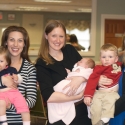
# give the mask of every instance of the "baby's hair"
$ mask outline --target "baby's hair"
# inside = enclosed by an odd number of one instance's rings
[[[95,61],[90,58],[89,57],[86,63],[88,66],[88,68],[92,68],[92,70],[95,66]]]
[[[110,51],[114,51],[118,57],[118,49],[115,45],[110,43],[107,43],[105,44],[101,47],[101,50],[105,51],[109,50]]]
[[[10,54],[9,53],[8,49],[2,46],[0,46],[0,55],[2,55],[3,54],[9,66],[10,66],[11,62]]]

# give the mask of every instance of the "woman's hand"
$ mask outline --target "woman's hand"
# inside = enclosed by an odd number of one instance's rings
[[[17,85],[15,84],[11,75],[5,75],[1,77],[2,84],[8,87],[9,88],[11,88],[16,89],[17,87]]]
[[[81,83],[87,81],[82,77],[81,77],[75,76],[77,77],[72,77],[70,78],[71,82],[62,89],[64,90],[69,87],[68,91],[67,91],[66,95],[70,96],[74,95],[77,91],[77,90],[81,84]]]
[[[107,76],[101,75],[99,81],[99,86],[103,87],[104,88],[108,88],[106,87],[105,86],[105,85],[109,85],[112,84],[113,80],[106,77]]]

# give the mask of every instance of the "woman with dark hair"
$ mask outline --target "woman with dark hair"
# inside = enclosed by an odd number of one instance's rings
[[[36,91],[37,93],[36,84],[36,70],[34,66],[30,62],[30,60],[28,54],[29,44],[30,46],[29,37],[27,32],[23,27],[17,26],[10,26],[4,30],[1,41],[1,46],[2,46],[8,49],[11,58],[11,62],[10,66],[16,68],[16,69],[21,76],[23,77],[23,81],[22,83],[18,85],[18,88],[21,93],[25,98],[27,102],[28,107],[30,108],[34,106],[36,101]],[[9,104],[11,105],[8,105],[8,109],[6,112],[8,125],[22,125],[22,121],[21,114],[17,114],[16,111],[16,110],[13,104]],[[2,76],[0,84],[0,86],[4,86],[5,84],[5,86],[14,88],[15,86],[15,85],[11,77],[12,76]],[[2,83],[4,80],[4,85]]]
[[[77,90],[84,80],[84,78],[83,77],[71,78],[72,79],[70,83],[66,86],[63,88],[66,89],[67,87],[71,87],[70,88],[66,95],[60,92],[55,92],[53,88],[58,82],[66,78],[67,74],[67,70],[72,70],[74,64],[82,58],[75,48],[70,45],[71,44],[66,44],[66,31],[65,27],[62,22],[56,20],[52,20],[47,23],[47,24],[43,33],[43,35],[40,47],[37,61],[35,67],[36,65],[37,73],[37,79],[39,83],[41,91],[41,93],[46,103],[59,103],[72,101],[80,99],[82,99],[83,95],[83,92],[79,93],[81,94],[75,95],[75,94]],[[72,125],[91,125],[91,121],[88,117],[87,107],[86,106],[83,102],[83,100],[81,100],[74,104],[75,106],[75,113],[76,111],[75,117],[71,123],[69,124]],[[48,121],[47,125],[65,125],[65,124],[61,118],[59,121],[52,123]]]
[[[85,48],[78,43],[78,40],[76,35],[75,34],[71,34],[70,37],[69,44],[70,42],[72,46],[73,45],[76,49],[76,50],[81,51],[81,50],[85,50]]]

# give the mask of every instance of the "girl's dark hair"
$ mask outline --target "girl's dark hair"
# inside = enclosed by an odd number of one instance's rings
[[[10,26],[4,30],[1,40],[1,46],[5,47],[6,49],[7,47],[7,45],[6,44],[10,33],[16,31],[22,33],[24,41],[25,46],[24,47],[22,53],[21,51],[21,56],[22,58],[27,60],[30,61],[30,59],[28,53],[29,48],[30,44],[28,32],[25,30],[25,28],[18,26]]]
[[[71,34],[70,37],[70,38],[69,42],[72,43],[77,43],[78,45],[78,40],[75,34]]]

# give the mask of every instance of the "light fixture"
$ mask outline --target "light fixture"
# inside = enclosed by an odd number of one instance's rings
[[[72,1],[68,0],[33,0],[36,2],[48,2],[61,3],[70,3]]]
[[[90,8],[91,9],[87,8],[79,8],[75,9],[69,10],[69,12],[89,12],[89,13],[93,10]]]
[[[17,10],[21,10],[34,11],[46,10],[48,8],[42,7],[33,7],[29,6],[31,7],[27,6],[19,6],[19,7],[15,9]]]

